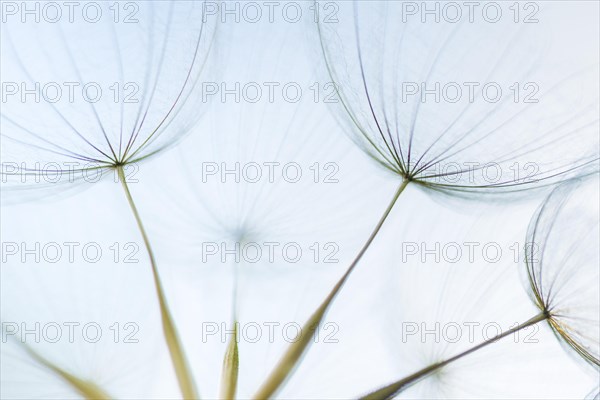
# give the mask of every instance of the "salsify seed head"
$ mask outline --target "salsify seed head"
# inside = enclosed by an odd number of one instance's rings
[[[493,23],[483,20],[451,22],[429,20],[425,22],[418,16],[407,15],[403,2],[356,2],[341,3],[337,23],[318,23],[315,43],[324,61],[323,71],[336,84],[338,101],[332,105],[334,112],[354,142],[379,165],[401,178],[413,181],[431,191],[471,198],[478,194],[516,193],[557,183],[598,170],[598,69],[592,64],[580,63],[579,69],[559,68],[547,59],[553,53],[548,28],[540,24],[515,24],[509,17]]]
[[[114,168],[139,163],[173,145],[192,128],[203,111],[200,79],[206,76],[216,31],[215,20],[204,17],[202,2],[192,1],[163,2],[144,1],[118,5],[106,2],[94,3],[98,11],[97,17],[75,18],[68,22],[31,21],[23,23],[20,19],[11,19],[2,24],[2,46],[3,104],[1,116],[2,128],[2,178],[5,188],[21,194],[32,188],[64,189],[62,183],[95,182],[99,176],[112,176]]]
[[[600,198],[598,175],[592,177],[560,185],[547,197],[532,218],[528,230],[527,244],[525,249],[526,285],[531,298],[540,310],[548,315],[548,322],[557,337],[570,351],[597,368],[600,366],[600,268],[599,247],[600,239],[598,202]]]

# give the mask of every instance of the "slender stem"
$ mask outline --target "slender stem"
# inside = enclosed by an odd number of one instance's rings
[[[402,181],[392,200],[386,209],[384,213],[378,222],[372,233],[348,268],[346,272],[342,277],[338,283],[334,288],[334,291],[338,291],[344,283],[348,277],[372,243],[378,233],[392,210],[398,199],[410,181],[406,179]]]
[[[271,397],[289,377],[292,373],[301,357],[308,348],[311,342],[314,334],[332,303],[338,294],[350,275],[377,235],[394,206],[397,200],[410,181],[405,178],[395,193],[390,203],[367,240],[344,274],[329,293],[325,299],[304,325],[301,332],[300,337],[296,342],[290,345],[278,363],[255,395],[254,399],[266,399]]]
[[[157,296],[159,302],[164,336],[169,350],[171,359],[178,381],[184,399],[199,399],[191,372],[181,345],[180,339],[168,306],[158,271],[157,266],[150,242],[135,204],[126,181],[123,168],[120,164],[116,169],[129,204],[135,218],[149,257]]]
[[[84,398],[88,400],[104,400],[111,399],[111,396],[102,388],[93,382],[81,378],[70,373],[42,356],[26,344],[19,341],[18,343],[22,345],[29,355],[40,364],[62,379]]]
[[[238,343],[239,339],[238,324],[238,308],[239,262],[234,262],[233,265],[232,313],[233,317],[234,332],[227,346],[223,362],[221,378],[221,387],[220,398],[226,400],[235,399],[237,390],[239,370],[239,354]]]
[[[443,367],[486,346],[525,328],[536,324],[549,318],[549,313],[543,312],[524,322],[524,323],[506,331],[460,353],[445,360],[428,366],[410,375],[373,392],[361,398],[364,400],[373,400],[390,399],[413,384],[424,378]]]
[[[238,327],[238,323],[237,319],[234,319],[234,331],[229,343],[224,357],[222,370],[220,398],[224,400],[231,400],[235,399],[237,390],[239,369],[239,359],[238,342],[239,338]]]

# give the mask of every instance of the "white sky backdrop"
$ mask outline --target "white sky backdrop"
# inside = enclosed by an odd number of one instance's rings
[[[202,264],[197,246],[202,240],[226,241],[227,230],[213,230],[201,224],[211,217],[202,204],[218,209],[216,217],[228,227],[245,215],[257,240],[296,241],[307,247],[315,241],[339,244],[339,264],[315,264],[311,262],[254,265],[244,270],[240,292],[240,322],[303,322],[349,263],[386,206],[398,183],[377,168],[340,132],[324,104],[309,100],[299,104],[212,104],[196,130],[176,148],[141,165],[138,183],[130,185],[154,246],[167,294],[201,393],[206,398],[217,397],[224,345],[216,336],[202,344],[201,321],[231,324],[231,264],[216,262]],[[466,343],[401,342],[401,322],[496,322],[506,328],[537,313],[525,293],[510,245],[524,242],[529,219],[543,197],[517,203],[503,203],[487,206],[477,202],[443,204],[410,185],[325,320],[338,324],[337,343],[315,343],[298,370],[280,394],[283,398],[351,398],[467,347]],[[100,384],[118,398],[145,396],[155,399],[179,395],[161,333],[150,272],[140,238],[120,186],[107,180],[75,195],[2,207],[2,242],[98,242],[105,251],[112,243],[138,242],[140,263],[115,265],[107,254],[100,263],[22,263],[16,258],[2,266],[2,321],[42,321],[97,321],[107,334],[96,346],[82,341],[41,344],[36,348],[57,363]],[[537,344],[516,343],[509,338],[463,360],[402,394],[407,398],[582,398],[598,384],[598,375],[589,374],[564,351],[545,325],[536,333]],[[316,82],[316,52],[307,44],[309,23],[295,25],[279,21],[274,24],[225,23],[219,27],[214,81],[277,81]],[[542,28],[553,43],[541,68],[551,75],[581,65],[598,64],[598,2],[554,2],[541,4]],[[306,168],[315,161],[339,164],[339,184],[266,184],[261,193],[255,185],[202,185],[193,164],[205,159],[254,161],[295,160]],[[63,383],[45,372],[14,346],[2,343],[2,398],[75,397]],[[489,266],[477,251],[475,262],[447,263],[420,262],[416,255],[401,263],[401,242],[439,243],[476,241],[501,243],[504,254],[502,261]],[[240,343],[240,397],[250,397],[275,363],[286,343],[278,330],[275,342]],[[140,343],[114,345],[108,337],[108,326],[117,321],[138,323]],[[282,133],[295,112],[299,113],[286,138]],[[280,142],[284,150],[275,157]],[[256,199],[256,208],[248,207]]]

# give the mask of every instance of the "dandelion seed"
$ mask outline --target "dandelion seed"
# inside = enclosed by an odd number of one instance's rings
[[[114,23],[109,3],[102,6],[105,17],[96,23],[77,20],[70,24],[57,23],[24,24],[19,20],[11,20],[2,26],[3,107],[2,112],[2,178],[4,198],[21,200],[25,195],[36,196],[64,190],[76,183],[94,183],[105,177],[116,178],[115,168],[137,164],[175,144],[186,134],[202,114],[201,97],[197,87],[213,43],[215,28],[210,22],[202,22],[202,4],[193,2],[164,3],[140,2],[133,23]]]
[[[157,154],[176,143],[194,124],[204,108],[198,106],[202,100],[196,87],[208,58],[215,30],[211,23],[206,23],[201,2],[148,2],[136,4],[134,20],[120,23],[108,17],[94,23],[84,19],[68,24],[36,23],[34,27],[16,21],[11,24],[2,24],[3,60],[12,60],[3,69],[3,81],[12,82],[11,89],[20,90],[22,94],[2,103],[2,172],[4,191],[22,196],[23,189],[47,189],[53,191],[88,181],[90,172],[95,173],[92,183],[98,177],[115,176],[121,183],[143,239],[150,261],[163,324],[163,332],[184,399],[199,397],[173,320],[169,310],[150,243],[128,186],[125,169]],[[105,16],[117,16],[109,3],[102,5]],[[28,99],[25,88],[33,88],[35,99]],[[30,196],[33,190],[24,190]],[[63,94],[65,85],[69,92]]]
[[[577,360],[584,360],[596,368],[600,367],[600,303],[600,289],[597,284],[600,278],[598,245],[600,241],[598,207],[595,201],[599,196],[597,176],[593,176],[585,181],[558,186],[538,210],[529,227],[525,261],[527,268],[526,280],[529,295],[534,303],[541,311],[549,314],[548,322],[558,339]]]
[[[539,313],[525,322],[450,358],[431,365],[363,397],[365,399],[386,399],[394,396],[440,369],[494,342],[535,324],[546,321],[568,353],[586,362],[596,370],[600,365],[599,355],[600,344],[600,262],[598,245],[600,241],[600,214],[595,200],[600,198],[598,176],[595,175],[585,180],[572,181],[557,187],[545,200],[533,216],[528,229],[525,261],[526,279],[526,288]]]
[[[156,200],[156,208],[170,203],[174,217],[164,217],[161,226],[165,239],[179,243],[174,256],[195,271],[204,264],[213,270],[220,265],[231,271],[231,315],[227,323],[239,321],[258,311],[249,307],[247,297],[257,290],[252,280],[273,282],[273,275],[287,276],[295,282],[304,281],[308,270],[321,273],[327,266],[333,268],[344,251],[337,244],[337,240],[356,227],[345,227],[341,222],[353,215],[341,214],[346,197],[360,196],[360,189],[345,177],[343,164],[356,164],[346,154],[351,145],[341,148],[327,131],[336,125],[320,104],[314,101],[313,93],[309,88],[316,82],[311,69],[297,46],[302,33],[289,28],[282,34],[277,26],[253,24],[251,32],[236,25],[227,30],[231,54],[222,73],[226,87],[231,88],[238,82],[281,82],[300,87],[303,94],[299,99],[285,99],[279,86],[269,97],[265,88],[261,98],[256,101],[241,94],[238,102],[232,94],[224,98],[218,93],[205,118],[197,128],[202,133],[189,138],[185,145],[168,155],[181,174],[169,178],[167,190],[163,184]],[[238,350],[229,337],[223,368],[221,396],[229,398],[234,390],[245,391],[244,384],[235,382],[237,378],[249,380],[249,374],[260,375],[260,370],[244,358],[244,343]],[[273,304],[273,290],[258,292],[259,300]],[[244,248],[259,249],[247,257]],[[209,254],[207,244],[218,253]],[[331,253],[334,261],[323,261]],[[268,41],[271,45],[265,49],[263,44]],[[355,218],[357,228],[361,218]],[[322,250],[327,243],[332,247]]]
[[[598,78],[594,67],[543,80],[544,88],[537,102],[528,103],[516,94],[515,81],[530,83],[529,88],[538,89],[535,72],[541,64],[540,49],[531,31],[515,30],[513,21],[489,24],[451,23],[445,24],[401,23],[403,2],[361,3],[357,1],[340,5],[337,24],[317,23],[318,43],[329,78],[335,83],[338,100],[336,115],[355,143],[371,158],[399,181],[390,203],[364,245],[339,281],[304,326],[304,332],[312,332],[322,319],[347,279],[375,238],[399,197],[410,183],[430,193],[479,200],[482,196],[501,195],[504,201],[530,190],[539,189],[597,172],[599,168],[598,108]],[[293,371],[300,357],[309,345],[309,335],[290,347],[255,397],[266,398],[275,393]],[[469,93],[456,98],[442,91],[442,84],[449,83],[455,90],[457,81],[468,87],[474,83],[513,90],[514,96],[491,97],[487,92]],[[431,83],[441,99],[427,101],[422,96],[406,95],[415,87],[426,94]],[[495,175],[488,175],[491,167]]]
[[[318,40],[329,76],[337,85],[339,99],[338,116],[346,130],[361,149],[386,170],[425,189],[449,195],[477,199],[482,195],[517,193],[558,183],[571,177],[598,171],[598,80],[593,65],[581,66],[579,70],[550,75],[544,63],[544,43],[540,26],[519,26],[511,20],[494,23],[425,23],[416,18],[402,24],[396,23],[403,18],[402,3],[386,2],[366,5],[361,2],[341,6],[340,24],[318,24]],[[518,97],[525,85],[536,95]]]

